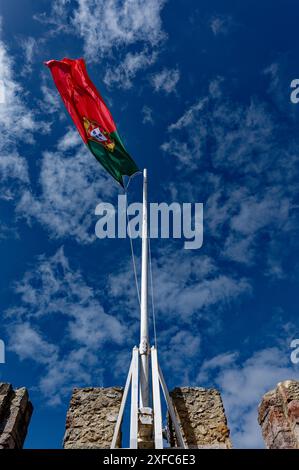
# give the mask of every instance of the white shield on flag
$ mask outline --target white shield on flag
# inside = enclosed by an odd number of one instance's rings
[[[103,134],[99,128],[94,128],[90,133],[91,136],[97,140],[101,142],[107,141],[107,139]]]

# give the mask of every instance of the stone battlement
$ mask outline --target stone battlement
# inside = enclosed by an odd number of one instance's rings
[[[108,388],[80,388],[74,389],[71,399],[66,421],[66,430],[64,440],[64,448],[106,448],[110,447],[123,393],[123,389],[119,387],[110,387]],[[229,437],[229,431],[220,393],[216,390],[197,387],[183,387],[175,389],[170,393],[185,440],[190,448],[231,448],[231,443]],[[169,418],[169,441],[171,446],[176,447],[175,436]],[[121,447],[121,435],[117,446]]]
[[[258,421],[262,428],[262,432],[267,448],[274,449],[299,449],[299,381],[294,381],[288,380],[279,383],[275,389],[265,394],[259,406],[258,413]]]
[[[26,388],[21,388],[14,390],[10,384],[4,383],[0,383],[0,449],[22,449],[33,410],[33,407],[30,401]]]

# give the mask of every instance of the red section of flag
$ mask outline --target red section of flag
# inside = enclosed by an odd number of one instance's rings
[[[60,61],[55,60],[51,60],[45,63],[49,68],[52,74],[56,86],[68,111],[72,118],[84,142],[87,143],[87,134],[84,125],[84,117],[91,121],[95,121],[106,131],[109,133],[116,131],[116,126],[109,110],[100,94],[88,76],[86,69],[85,63],[83,59],[71,59],[65,58]]]

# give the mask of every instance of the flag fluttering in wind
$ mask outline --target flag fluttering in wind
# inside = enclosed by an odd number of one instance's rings
[[[51,60],[45,63],[49,68],[56,86],[66,107],[74,122],[83,140],[95,157],[112,176],[123,186],[123,175],[130,176],[139,171],[138,167],[126,150],[118,133],[114,120],[103,99],[90,79],[87,73],[85,63],[83,59],[71,59],[65,58],[59,61],[55,60]]]

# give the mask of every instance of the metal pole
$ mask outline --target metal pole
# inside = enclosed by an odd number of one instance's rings
[[[154,420],[154,427],[155,449],[163,449],[163,444],[162,421],[161,401],[160,392],[160,386],[159,377],[158,362],[157,351],[155,347],[151,347],[151,358],[152,376],[153,398]]]
[[[130,428],[130,449],[138,449],[138,361],[139,357],[138,356],[138,349],[136,346],[133,350],[132,365],[132,369],[131,392],[131,405]]]
[[[176,415],[172,400],[170,396],[160,367],[158,363],[158,369],[160,382],[167,405],[168,410],[175,430],[177,441],[179,445],[180,448],[186,449],[188,448],[184,441],[184,440]]]
[[[148,250],[148,243],[147,239],[148,235],[147,208],[147,170],[144,168],[143,175],[143,207],[142,230],[142,252],[141,287],[141,312],[140,335],[140,348],[139,346],[140,355],[140,408],[147,407],[149,406],[149,349],[148,326]]]
[[[128,394],[132,379],[133,357],[132,355],[132,358],[126,382],[119,412],[117,420],[114,431],[114,433],[110,449],[115,449],[117,445],[121,428],[122,421],[123,419],[124,411]]]

